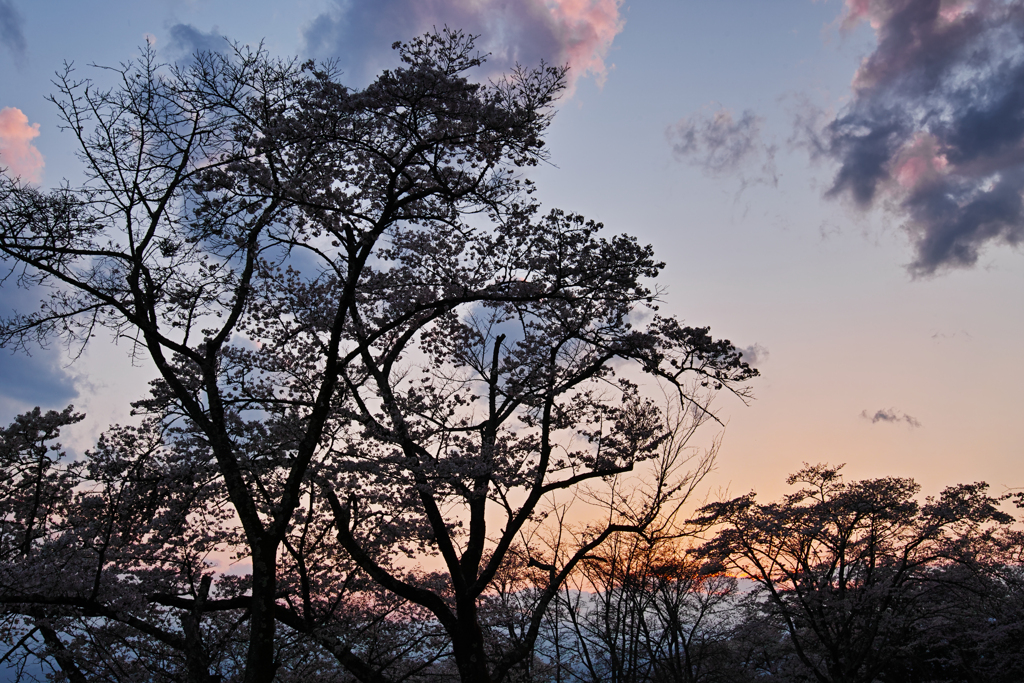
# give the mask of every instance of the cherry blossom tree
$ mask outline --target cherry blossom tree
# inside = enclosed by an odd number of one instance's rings
[[[39,409],[18,417],[10,427],[0,431],[0,514],[3,520],[0,601],[7,662],[51,665],[68,680],[181,681],[196,683],[237,679],[242,671],[248,619],[247,580],[231,574],[225,560],[247,552],[208,449],[200,438],[151,419],[136,427],[112,427],[83,459],[72,461],[56,442],[61,429],[84,418],[70,409],[43,414]],[[330,523],[303,510],[284,542],[288,549],[280,563],[281,600],[274,613],[284,630],[277,633],[278,680],[318,681],[317,676],[352,664],[349,650],[359,648],[363,662],[395,680],[431,664],[449,649],[438,629],[404,603],[381,594],[355,576],[329,535]]]
[[[912,479],[893,477],[845,482],[838,467],[819,464],[805,467],[788,478],[788,483],[803,486],[779,502],[760,504],[752,494],[705,506],[698,523],[721,523],[720,531],[701,550],[712,563],[753,581],[761,589],[763,610],[779,625],[803,666],[803,677],[825,683],[871,683],[907,654],[912,642],[936,620],[933,594],[955,593],[950,584],[959,574],[965,593],[987,573],[1019,567],[1016,559],[1009,561],[1005,549],[1019,543],[1009,526],[1015,520],[999,507],[1009,496],[991,496],[985,483],[963,484],[945,489],[939,496],[918,501],[919,486]]]
[[[70,409],[42,413],[39,409],[18,417],[10,427],[0,431],[0,472],[5,490],[2,497],[3,537],[0,564],[0,599],[10,635],[20,642],[7,654],[54,660],[68,680],[91,680],[115,661],[121,672],[114,680],[130,680],[142,670],[168,673],[164,680],[207,681],[209,668],[216,655],[203,640],[195,614],[181,613],[176,620],[161,606],[163,596],[190,592],[201,601],[209,595],[210,579],[202,576],[204,554],[224,538],[224,505],[217,505],[219,482],[206,457],[199,459],[163,447],[158,423],[149,421],[140,427],[111,429],[84,460],[71,461],[56,442],[62,428],[84,419]],[[29,647],[38,633],[41,649]],[[131,650],[130,658],[116,655],[118,650]]]
[[[643,486],[627,492],[614,483],[656,456],[666,436],[665,419],[644,390],[642,377],[668,388],[679,410],[708,418],[708,396],[723,389],[745,397],[744,382],[756,375],[730,342],[656,313],[658,263],[650,248],[571,212],[539,210],[526,171],[545,158],[543,135],[565,80],[565,68],[518,69],[501,81],[481,85],[469,79],[482,60],[468,36],[448,29],[396,46],[404,63],[360,91],[343,86],[331,66],[272,59],[260,49],[198,55],[186,66],[161,65],[150,49],[139,61],[108,71],[119,83],[108,91],[66,69],[54,101],[84,163],[85,183],[43,191],[6,176],[0,181],[0,249],[11,269],[7,281],[47,293],[38,310],[9,318],[0,325],[0,343],[15,348],[58,339],[77,352],[94,337],[108,332],[157,373],[150,396],[134,405],[153,430],[177,429],[167,448],[210,475],[210,495],[225,502],[216,543],[233,544],[252,566],[246,581],[212,583],[199,560],[185,583],[164,590],[163,606],[194,617],[179,628],[182,639],[208,614],[244,610],[245,655],[227,675],[252,683],[286,675],[288,638],[297,633],[314,641],[361,681],[393,680],[394,671],[345,639],[335,620],[346,575],[366,583],[377,604],[428,614],[443,638],[424,633],[414,653],[424,667],[447,651],[462,681],[501,681],[531,653],[546,607],[581,559],[616,533],[643,533],[685,490],[686,477],[655,468]],[[499,651],[489,647],[479,607],[513,546],[550,523],[546,512],[565,494],[613,503],[612,513],[573,535],[572,542],[527,558],[547,576],[522,638]],[[203,548],[189,528],[170,525],[161,542]],[[436,562],[437,571],[414,571],[419,561]],[[199,670],[211,661],[186,648]]]

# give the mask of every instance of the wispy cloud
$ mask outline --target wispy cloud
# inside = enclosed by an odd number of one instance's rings
[[[0,41],[12,54],[17,62],[21,62],[24,58],[27,48],[23,30],[23,19],[17,11],[10,0],[0,0]]]
[[[6,167],[11,174],[36,183],[41,182],[42,171],[45,165],[43,156],[31,141],[39,135],[39,123],[29,124],[27,116],[19,109],[5,106],[0,112],[0,166]]]
[[[490,55],[488,64],[497,72],[506,71],[517,62],[527,66],[535,66],[542,60],[558,65],[570,64],[570,89],[581,77],[592,76],[602,83],[610,68],[606,61],[614,38],[625,26],[619,11],[622,0],[461,0],[379,0],[375,2],[351,2],[335,0],[331,9],[314,18],[304,31],[307,53],[324,58],[336,58],[349,74],[366,81],[382,68],[393,64],[393,55],[385,48],[394,42],[408,39],[444,25],[481,36],[478,47]]]
[[[757,343],[738,350],[740,350],[742,356],[742,360],[746,362],[753,367],[759,367],[763,362],[767,360],[770,354],[767,348]]]
[[[903,217],[916,254],[909,268],[914,275],[930,275],[945,269],[975,266],[981,252],[990,245],[1020,246],[1024,236],[1024,0],[847,0],[846,27],[865,21],[877,32],[877,48],[864,60],[853,79],[853,96],[849,105],[817,132],[812,144],[819,154],[835,159],[840,164],[828,196],[848,196],[861,208],[890,203]]]
[[[936,330],[931,336],[932,341],[943,341],[956,338],[967,341],[972,340],[972,335],[965,330],[950,332],[944,332]]]
[[[203,32],[192,25],[179,23],[170,27],[170,48],[174,51],[188,55],[192,55],[198,52],[222,52],[228,45],[226,40],[215,26],[210,32]]]
[[[920,427],[921,425],[917,419],[894,408],[877,410],[872,413],[867,410],[862,411],[861,417],[870,420],[872,424],[876,424],[880,422],[891,423],[905,423],[912,427]]]
[[[710,114],[703,112],[682,118],[665,131],[675,157],[698,168],[704,173],[712,177],[735,175],[743,177],[745,184],[762,181],[777,186],[777,174],[774,163],[775,146],[766,144],[762,138],[763,120],[748,109],[737,120],[729,109],[721,108]]]

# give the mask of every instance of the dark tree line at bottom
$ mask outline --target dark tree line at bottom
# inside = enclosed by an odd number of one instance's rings
[[[532,651],[505,675],[507,681],[602,683],[739,683],[759,681],[842,683],[1008,683],[1024,680],[1024,543],[1005,507],[1011,497],[990,495],[985,484],[958,485],[923,500],[913,480],[892,477],[846,482],[837,466],[808,466],[788,478],[798,490],[775,502],[759,503],[753,494],[706,505],[688,522],[657,526],[664,532],[615,534],[585,556],[546,607]],[[153,425],[110,430],[86,459],[70,462],[57,441],[61,428],[83,419],[71,410],[27,413],[0,432],[0,592],[4,664],[27,681],[44,671],[56,681],[234,681],[244,669],[249,614],[248,577],[231,571],[231,549],[239,550],[231,514],[218,500],[214,478]],[[281,627],[274,647],[277,681],[459,681],[450,638],[430,613],[375,586],[345,555],[329,525],[311,519],[291,537],[275,613]],[[513,548],[481,600],[480,619],[491,662],[520,645],[550,581],[540,548]],[[411,567],[420,582],[444,581]],[[707,457],[696,462],[698,478],[711,465]]]

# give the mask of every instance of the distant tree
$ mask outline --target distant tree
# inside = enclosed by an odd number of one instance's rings
[[[838,467],[818,465],[805,467],[787,480],[804,487],[777,503],[758,504],[753,494],[702,507],[701,523],[721,523],[722,529],[701,551],[715,565],[751,580],[760,588],[761,610],[780,627],[807,676],[823,683],[870,683],[877,680],[919,680],[892,676],[894,662],[907,658],[914,642],[936,624],[935,606],[956,607],[958,591],[968,592],[978,576],[1004,565],[992,556],[1013,518],[998,507],[1007,498],[990,496],[984,483],[953,486],[937,497],[917,502],[918,485],[909,479],[890,477],[845,483]],[[935,600],[938,591],[946,591],[945,597]]]
[[[645,374],[671,388],[684,409],[706,415],[706,395],[723,388],[744,395],[743,382],[756,375],[730,343],[651,311],[657,292],[650,283],[662,266],[630,236],[602,237],[600,225],[560,210],[541,215],[522,170],[544,159],[542,137],[564,80],[564,68],[521,69],[489,86],[466,80],[481,61],[470,38],[446,29],[397,47],[404,64],[360,91],[344,87],[330,67],[273,60],[260,50],[198,55],[187,67],[161,66],[150,49],[138,62],[110,71],[120,83],[106,91],[68,71],[59,76],[56,104],[85,166],[85,184],[44,192],[5,175],[0,181],[0,248],[17,283],[50,293],[38,310],[9,318],[0,327],[0,343],[16,348],[57,338],[77,350],[106,329],[157,372],[151,397],[135,405],[161,429],[173,425],[196,463],[206,463],[230,512],[237,553],[251,561],[251,576],[210,586],[201,560],[164,606],[185,620],[239,609],[245,653],[225,675],[252,683],[286,675],[289,639],[298,633],[320,645],[362,681],[391,681],[393,658],[374,659],[337,630],[344,572],[371,584],[383,602],[430,615],[448,643],[434,650],[428,633],[405,653],[430,661],[430,652],[449,652],[462,681],[501,681],[530,655],[547,607],[578,563],[615,533],[644,531],[680,492],[678,481],[658,475],[616,507],[620,512],[587,528],[552,554],[526,559],[547,572],[523,633],[503,651],[490,650],[479,607],[514,544],[544,525],[545,500],[614,478],[655,456],[666,432],[662,417],[634,381]],[[429,556],[440,561],[440,575],[411,572],[409,562]],[[402,650],[387,621],[369,619],[383,640]]]
[[[959,565],[947,565],[934,569],[931,578],[914,597],[919,618],[914,624],[903,652],[878,677],[886,683],[930,683],[938,681],[961,681],[993,683],[1012,683],[1024,679],[1024,587],[1021,580],[1021,567],[1018,556],[999,564],[987,571],[977,572]],[[1010,540],[1011,547],[1019,553],[1020,538]]]
[[[578,581],[562,594],[574,637],[569,649],[575,652],[576,674],[570,680],[617,683],[739,683],[742,670],[733,651],[732,634],[739,622],[741,599],[734,577],[704,573],[702,564],[678,541],[631,536],[620,537],[584,562]]]
[[[691,552],[661,561],[654,569],[655,580],[652,586],[656,592],[653,607],[655,628],[648,631],[646,646],[653,663],[653,680],[662,683],[740,683],[743,671],[733,644],[735,630],[739,622],[737,613],[742,597],[735,577],[721,574],[706,574]]]
[[[734,578],[719,574],[708,574],[690,547],[702,529],[684,523],[678,505],[662,510],[663,515],[641,533],[619,533],[584,557],[561,591],[552,619],[563,632],[559,653],[555,653],[553,627],[542,646],[546,654],[562,664],[560,680],[617,683],[708,683],[727,680],[737,683],[729,643],[740,598]],[[687,445],[686,415],[669,412],[669,423],[674,426],[671,437],[662,445],[658,469],[681,468],[688,472],[685,494],[678,497],[679,505],[686,501],[714,466],[718,443],[702,453]]]

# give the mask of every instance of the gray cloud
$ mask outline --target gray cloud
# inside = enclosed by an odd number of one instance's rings
[[[893,423],[898,423],[903,422],[912,427],[920,427],[921,425],[917,419],[894,408],[888,409],[881,409],[871,413],[866,410],[862,411],[861,418],[869,419],[873,425],[880,422]]]
[[[712,114],[700,113],[681,119],[668,128],[666,133],[676,158],[698,168],[707,175],[714,177],[740,175],[746,183],[763,181],[777,186],[777,175],[774,164],[775,146],[766,144],[763,140],[761,131],[763,120],[747,109],[737,121],[728,109],[721,108]]]
[[[169,31],[170,37],[170,46],[172,50],[187,55],[192,55],[198,52],[223,52],[228,45],[223,35],[221,35],[215,26],[210,32],[204,32],[189,24],[177,24],[170,27]]]
[[[757,343],[738,350],[740,350],[742,356],[742,360],[746,362],[753,367],[758,367],[770,356],[768,349]]]
[[[490,55],[488,63],[497,74],[518,63],[534,67],[542,60],[555,64],[571,64],[570,79],[574,80],[589,73],[601,80],[608,71],[604,61],[612,41],[623,25],[618,10],[621,0],[593,0],[589,2],[526,0],[380,0],[374,2],[353,2],[334,0],[333,8],[313,19],[304,30],[306,52],[316,57],[337,59],[350,78],[365,84],[382,69],[394,67],[397,63],[390,45],[447,25],[481,37],[476,46]]]
[[[55,409],[62,408],[79,394],[74,377],[64,369],[62,362],[64,358],[59,349],[33,348],[30,355],[22,352],[14,353],[10,350],[0,347],[0,408],[14,404],[16,412],[36,406]],[[40,298],[46,292],[21,288],[16,285],[16,276],[7,262],[0,260],[0,284],[4,285],[0,291],[0,322],[19,311],[33,310],[38,307]]]
[[[74,378],[62,367],[60,354],[53,350],[39,350],[28,356],[23,353],[14,354],[4,349],[0,349],[0,376],[3,380],[0,384],[0,397],[18,402],[30,407],[38,406],[55,409],[63,406],[79,395]]]
[[[965,330],[951,332],[951,333],[936,331],[931,335],[931,339],[935,341],[943,341],[954,338],[959,338],[967,340],[972,340],[972,335]]]
[[[23,19],[17,11],[10,0],[0,0],[0,43],[4,44],[11,52],[17,62],[23,60],[26,52],[27,46],[23,30]]]
[[[1020,246],[1024,236],[1024,0],[982,0],[972,3],[953,3],[936,0],[871,0],[847,3],[853,8],[845,21],[850,25],[866,18],[876,30],[879,45],[856,72],[852,102],[813,136],[812,147],[820,154],[840,162],[828,196],[847,196],[863,208],[890,201],[904,218],[916,254],[909,268],[914,275],[930,275],[945,269],[975,266],[982,250],[991,245]]]

